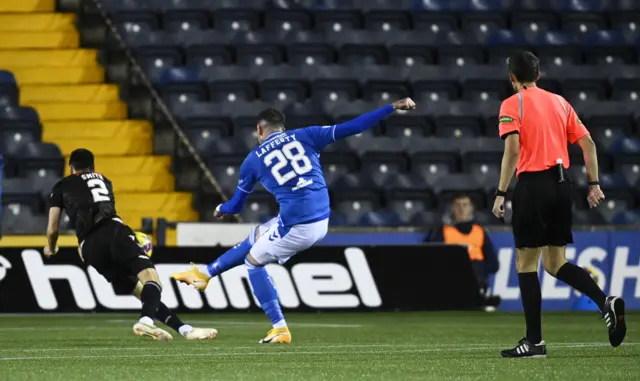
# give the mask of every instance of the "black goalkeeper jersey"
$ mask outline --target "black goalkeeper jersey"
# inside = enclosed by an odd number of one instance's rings
[[[106,219],[117,218],[115,206],[115,200],[111,181],[104,176],[98,173],[78,173],[78,174],[67,176],[55,184],[50,195],[50,207],[59,207],[65,211],[70,219],[72,224],[75,228],[78,241],[81,242],[85,239],[98,223]]]

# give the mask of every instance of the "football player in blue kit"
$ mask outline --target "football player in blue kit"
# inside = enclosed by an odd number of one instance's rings
[[[189,271],[173,274],[175,279],[191,285],[201,290],[205,289],[210,279],[232,268],[244,263],[248,270],[248,276],[256,297],[274,327],[259,343],[291,343],[291,335],[283,315],[276,290],[264,266],[270,263],[284,263],[296,253],[307,249],[324,238],[328,230],[330,211],[329,194],[320,162],[320,152],[328,145],[339,139],[358,134],[373,127],[396,110],[413,110],[417,105],[409,98],[405,98],[342,124],[326,126],[313,126],[289,131],[285,130],[285,116],[279,110],[269,109],[259,113],[257,127],[259,144],[246,158],[240,168],[238,186],[232,199],[218,206],[214,214],[218,218],[241,211],[256,182],[260,182],[266,190],[275,196],[280,208],[279,216],[264,224],[254,228],[249,237],[207,266],[206,272],[202,272],[195,266]]]

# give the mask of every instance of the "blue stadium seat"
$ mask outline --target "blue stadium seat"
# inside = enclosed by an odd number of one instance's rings
[[[0,108],[0,120],[25,121],[38,122],[39,118],[37,112],[33,108],[29,107],[23,107],[10,105],[6,105]]]
[[[619,80],[614,80],[611,85],[612,88],[611,97],[614,100],[623,102],[634,101],[638,100],[640,97],[640,80],[628,79],[623,79]]]
[[[566,12],[595,12],[605,10],[608,3],[602,0],[552,0],[552,5],[555,10]]]
[[[359,159],[357,155],[353,153],[338,153],[326,152],[321,155],[320,159],[325,175],[332,173],[337,174],[343,174],[357,171],[359,167]]]
[[[47,199],[54,185],[60,180],[59,174],[57,171],[50,169],[37,169],[39,170],[30,171],[27,178],[31,183],[33,189],[40,195],[41,199]]]
[[[254,191],[249,197],[245,207],[240,215],[243,220],[249,222],[256,222],[260,223],[265,222],[277,215],[277,207],[275,204],[272,196],[266,192],[262,192]]]
[[[398,215],[393,212],[381,210],[377,211],[365,212],[361,214],[356,223],[361,226],[378,227],[389,226],[387,227],[400,226],[402,222]]]
[[[338,11],[332,10],[330,11],[324,11],[315,14],[315,28],[320,31],[330,32],[328,31],[338,32],[342,31],[362,29],[364,25],[361,15],[357,11],[341,10]]]
[[[610,147],[610,151],[615,154],[615,153],[634,154],[640,154],[640,139],[632,137],[622,137],[612,143]]]
[[[497,114],[502,100],[513,94],[507,77],[506,58],[516,49],[531,49],[541,60],[542,78],[538,86],[560,94],[571,103],[598,145],[601,182],[610,203],[599,211],[584,211],[584,194],[574,215],[578,224],[623,223],[636,221],[634,213],[622,213],[636,207],[640,198],[640,142],[638,138],[640,82],[637,42],[640,38],[639,3],[634,0],[224,0],[157,0],[149,3],[130,0],[107,0],[103,1],[139,61],[198,150],[206,156],[212,170],[227,193],[232,193],[239,159],[255,144],[255,115],[268,106],[285,111],[288,128],[338,124],[401,97],[410,96],[420,105],[414,113],[396,113],[368,132],[331,144],[321,158],[336,210],[331,226],[359,225],[380,226],[403,224],[426,226],[440,221],[440,211],[455,191],[470,192],[477,204],[477,218],[489,224],[497,223],[488,209],[499,173],[503,142],[498,139]],[[41,128],[36,111],[19,107],[18,89],[11,73],[0,71],[0,122],[7,153],[20,156],[26,149],[21,145],[40,145]],[[50,168],[37,148],[33,158],[10,166],[9,171],[38,181],[37,171],[48,168],[62,171],[62,157],[58,155]],[[577,145],[570,146],[573,180],[581,189],[585,182],[583,154]],[[273,208],[261,194],[246,217],[253,222],[265,219]],[[411,190],[428,194],[428,201],[402,193]],[[107,50],[115,47],[109,38]]]
[[[22,129],[12,128],[5,128],[2,130],[3,140],[3,152],[5,155],[10,157],[18,155],[22,148],[22,145],[32,142],[36,142],[40,140],[39,130],[35,131],[35,128],[26,128]]]
[[[638,21],[636,15],[633,13],[627,13],[619,12],[621,13],[616,13],[611,16],[612,29],[619,31],[624,37],[625,41],[636,41],[640,35],[640,30],[638,27]]]
[[[386,33],[395,33],[401,30],[411,29],[411,21],[408,13],[391,9],[386,9],[384,10],[372,11],[365,13],[365,27],[370,30],[374,31],[378,31]],[[381,0],[374,0],[370,2],[381,1]]]
[[[404,225],[424,226],[423,223],[416,223],[420,215],[429,213],[432,208],[434,203],[428,192],[405,190],[401,190],[388,193],[386,196],[387,205],[390,210],[396,213]]]
[[[624,211],[614,215],[611,221],[614,225],[636,226],[640,225],[640,213],[631,211]]]
[[[335,205],[335,210],[343,214],[346,218],[348,225],[356,225],[359,219],[361,214],[379,209],[380,207],[380,199],[375,192],[367,191],[359,191],[349,190],[337,191],[337,190],[333,192],[332,200]]]
[[[622,174],[626,179],[631,188],[636,189],[640,186],[640,165],[638,161],[638,157],[633,157],[628,157],[628,162],[620,161],[616,164],[616,168],[617,172]]]
[[[343,191],[351,189],[358,189],[362,190],[367,189],[371,189],[374,185],[367,173],[346,173],[336,177],[332,182],[332,186],[337,190],[341,190]]]
[[[457,194],[462,193],[469,195],[469,196],[476,207],[481,208],[485,207],[487,203],[486,197],[481,184],[467,174],[457,173],[443,176],[436,182],[432,185],[435,193],[438,197],[440,203],[445,203],[450,200]]]
[[[404,115],[399,115],[395,114],[385,120],[384,125],[385,136],[394,137],[397,139],[404,141],[410,140],[416,138],[428,137],[432,135],[434,128],[431,120],[420,116]]]
[[[630,186],[626,178],[623,174],[619,173],[600,173],[599,180],[602,188],[607,189],[626,189]]]
[[[167,10],[163,16],[163,24],[165,29],[171,32],[192,31],[198,31],[210,29],[211,25],[211,21],[208,16],[208,14],[197,10],[185,10],[181,9],[179,10]]]
[[[488,45],[499,45],[518,46],[522,46],[527,44],[527,42],[524,34],[520,32],[515,30],[504,29],[500,29],[492,32],[486,37],[485,42]]]
[[[329,226],[332,227],[342,227],[347,226],[348,222],[347,217],[343,214],[339,212],[332,211],[330,217],[329,222]]]
[[[3,234],[40,234],[45,228],[46,230],[47,221],[46,217],[42,214],[34,212],[28,205],[14,204],[4,204],[2,212],[2,230]]]
[[[222,45],[203,45],[199,46],[186,47],[186,64],[191,67],[206,68],[204,67],[231,65],[233,61],[233,54],[230,48]]]
[[[543,33],[554,30],[559,29],[559,21],[556,15],[552,13],[542,12],[524,12],[520,13],[514,13],[511,18],[511,24],[513,29],[518,30],[524,33]]]
[[[210,119],[205,120],[197,119],[193,120],[189,119],[182,121],[181,126],[187,131],[206,131],[212,136],[219,138],[224,138],[228,137],[231,133],[231,121],[226,119],[220,118]]]
[[[585,13],[579,12],[581,13],[567,13],[562,16],[562,26],[564,31],[582,40],[583,39],[588,42],[593,38],[592,35],[601,29],[605,28],[607,25],[607,20],[601,14]]]
[[[208,162],[208,166],[223,190],[228,196],[234,193],[237,186],[239,171],[240,166],[244,160],[244,156],[239,155],[231,156],[221,156],[211,157]]]
[[[599,45],[612,45],[617,46],[624,45],[626,41],[623,34],[619,31],[615,30],[594,30],[591,32],[587,33],[584,39],[585,44],[598,46]]]
[[[17,105],[19,101],[18,98],[19,94],[14,75],[10,72],[2,70],[0,70],[0,95],[4,100],[0,103],[0,107],[3,107],[7,105]]]
[[[216,28],[225,31],[251,31],[257,29],[260,21],[258,11],[248,8],[243,9],[231,9],[219,10],[215,12],[213,22]]]
[[[35,189],[32,180],[28,178],[16,177],[11,178],[7,178],[3,180],[2,199],[2,204],[4,205],[17,204],[26,206],[34,211],[41,209],[42,199],[37,189]]]
[[[16,79],[14,75],[14,74],[9,71],[4,70],[0,70],[0,84],[3,85],[15,85],[16,83]]]
[[[196,128],[186,131],[187,137],[197,152],[201,154],[208,154],[212,152],[213,146],[213,142],[218,140],[221,138],[211,131],[205,128]]]
[[[595,210],[582,210],[574,209],[573,214],[573,223],[575,226],[592,225],[600,225],[606,223],[604,219],[601,214],[600,214]]]
[[[634,207],[635,206],[626,199],[612,199],[608,198],[608,199],[604,201],[602,206],[597,209],[599,213],[607,224],[612,224],[614,217],[621,213],[625,212]]]
[[[274,10],[267,10],[264,16],[265,29],[273,31],[283,30],[288,31],[304,30],[311,29],[312,25],[312,15],[306,11],[289,9],[288,10],[280,9]]]
[[[637,1],[633,0],[618,0],[612,8],[619,11],[636,11],[640,10],[640,5]]]

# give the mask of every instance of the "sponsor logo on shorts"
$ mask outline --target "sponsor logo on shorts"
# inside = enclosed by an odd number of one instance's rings
[[[306,308],[331,309],[360,308],[377,308],[382,306],[382,299],[370,267],[362,248],[351,247],[344,250],[344,261],[320,263],[298,263],[289,269],[276,264],[267,265],[267,269],[277,289],[282,306],[289,309]],[[87,271],[78,266],[69,264],[45,264],[40,251],[29,249],[22,251],[21,256],[39,308],[46,311],[56,310],[59,306],[59,296],[58,287],[53,286],[52,281],[63,281],[67,282],[76,306],[81,310],[91,310],[99,306],[115,310],[139,310],[141,301],[130,295],[117,295],[111,284],[92,267]],[[247,309],[258,304],[249,286],[246,269],[241,266],[231,270],[213,279],[204,294],[185,285],[175,283],[171,277],[172,273],[185,270],[185,264],[155,264],[163,286],[162,300],[170,308],[184,307],[191,310],[199,310],[207,307],[218,310],[231,309]],[[11,267],[4,264],[0,255],[0,264],[5,268]]]
[[[514,119],[512,117],[506,116],[502,116],[500,117],[499,118],[499,122],[502,123],[510,123],[514,122]]]

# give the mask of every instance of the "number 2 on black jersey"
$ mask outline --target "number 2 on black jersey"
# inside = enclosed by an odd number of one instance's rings
[[[87,180],[87,185],[90,189],[95,203],[101,202],[110,201],[109,192],[104,181],[100,179],[95,178]]]

